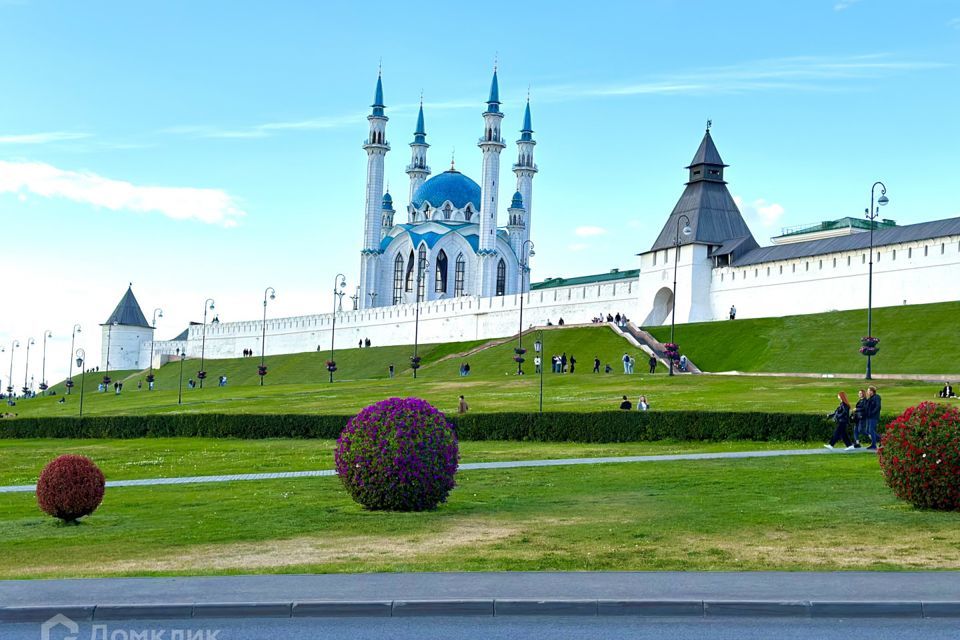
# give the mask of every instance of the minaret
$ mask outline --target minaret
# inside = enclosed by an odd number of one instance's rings
[[[388,189],[383,197],[382,204],[382,233],[385,237],[390,231],[394,225],[394,220],[395,210],[393,207],[393,201]]]
[[[510,207],[508,210],[508,223],[507,227],[509,236],[509,242],[519,262],[523,260],[524,256],[522,255],[523,245],[528,236],[526,219],[527,215],[524,206],[523,195],[518,191],[513,195]],[[527,282],[529,277],[528,273],[523,273],[523,290],[526,290]],[[513,290],[513,283],[508,283],[507,291]]]
[[[414,141],[410,143],[411,151],[411,162],[406,168],[406,172],[410,178],[410,190],[408,202],[412,203],[415,193],[432,172],[427,164],[427,150],[430,146],[425,140],[425,131],[422,98],[421,98],[416,129],[414,133]]]
[[[384,165],[385,155],[390,149],[385,134],[385,129],[388,119],[385,115],[381,74],[378,73],[374,102],[371,115],[368,116],[369,126],[369,136],[362,147],[368,154],[363,248],[361,252],[360,300],[362,309],[370,306],[368,293],[377,292],[377,276],[382,234],[382,203],[384,191]]]
[[[486,110],[483,114],[485,128],[484,137],[477,143],[483,154],[483,160],[481,194],[481,207],[479,224],[478,273],[479,277],[477,291],[478,295],[485,297],[495,296],[496,278],[496,255],[497,206],[499,183],[500,153],[506,146],[501,137],[501,122],[503,118],[500,107],[497,72],[495,67]]]
[[[534,147],[536,143],[532,137],[533,132],[531,122],[530,104],[528,96],[520,138],[517,142],[518,150],[518,161],[512,166],[517,179],[517,191],[522,195],[522,201],[526,214],[525,240],[530,238],[532,194],[532,181],[538,170],[537,166],[534,162]]]

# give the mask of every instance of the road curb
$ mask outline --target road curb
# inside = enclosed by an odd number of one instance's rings
[[[0,607],[0,623],[41,623],[59,614],[78,622],[101,621],[239,618],[244,619],[282,618],[385,617],[473,617],[557,616],[602,617],[626,616],[639,617],[738,617],[851,618],[960,618],[960,601],[868,601],[658,600],[602,599],[511,599],[481,598],[474,599],[387,600],[268,602],[102,604],[58,606],[16,606]]]

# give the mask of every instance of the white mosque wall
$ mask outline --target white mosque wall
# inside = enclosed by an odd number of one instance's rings
[[[419,342],[423,344],[497,338],[514,335],[518,332],[520,295],[488,298],[469,296],[420,303]],[[622,313],[632,316],[635,309],[637,285],[633,278],[615,281],[535,290],[524,295],[523,327],[556,324],[562,318],[566,324],[589,323],[599,315]],[[336,313],[335,349],[355,348],[361,340],[370,339],[372,346],[412,344],[414,340],[416,304],[404,304]],[[187,341],[159,341],[154,344],[154,366],[159,366],[179,349],[185,349],[190,358],[199,358],[203,348],[205,357],[212,359],[241,357],[243,349],[251,349],[255,356],[260,356],[263,324],[260,320],[207,324],[204,348],[202,325],[191,326]],[[266,323],[266,355],[306,352],[328,353],[333,325],[333,313],[269,319]],[[149,360],[150,344],[146,342],[141,349],[140,360],[145,368]]]

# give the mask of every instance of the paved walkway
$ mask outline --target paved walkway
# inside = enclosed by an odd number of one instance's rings
[[[507,469],[531,467],[543,467],[621,463],[636,463],[699,460],[755,458],[846,453],[858,453],[866,450],[846,452],[842,450],[828,450],[824,448],[799,449],[659,455],[582,458],[530,460],[475,463],[467,463],[459,465],[459,470]],[[323,477],[336,475],[335,470],[314,470],[307,471],[177,477],[110,481],[106,482],[107,487],[151,486],[206,483]],[[20,493],[33,492],[36,485],[0,486],[0,493]]]

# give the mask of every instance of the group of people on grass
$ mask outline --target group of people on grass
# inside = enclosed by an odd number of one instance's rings
[[[879,445],[879,436],[877,431],[881,407],[881,398],[875,386],[870,386],[865,390],[859,389],[856,405],[852,408],[844,390],[838,393],[839,406],[827,417],[834,421],[835,429],[826,448],[832,449],[839,441],[843,441],[846,450],[861,448],[861,439],[866,436],[871,440],[867,450],[876,450]],[[853,424],[853,439],[849,435],[848,430]]]
[[[636,407],[638,411],[647,411],[651,408],[645,395],[641,395],[638,400]],[[619,408],[622,410],[629,411],[633,409],[633,405],[626,395],[623,395]]]

